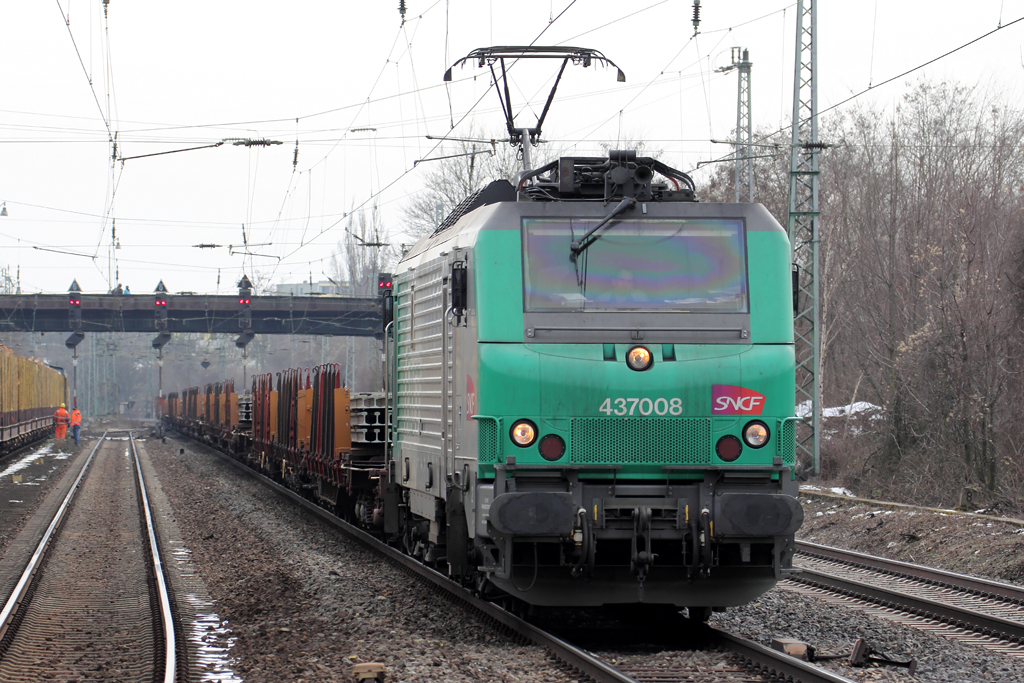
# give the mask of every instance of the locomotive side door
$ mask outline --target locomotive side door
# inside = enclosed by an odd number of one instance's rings
[[[472,337],[467,333],[468,319],[468,251],[456,249],[452,252],[445,291],[446,295],[443,334],[443,417],[444,449],[447,499],[446,504],[447,554],[450,571],[453,576],[463,575],[470,569],[469,556],[470,539],[467,518],[467,508],[472,497],[470,481],[474,466],[466,459],[470,454],[464,443],[464,426],[469,417],[466,397],[465,380],[459,381],[465,375],[464,362],[464,347]]]
[[[443,325],[443,422],[442,426],[444,467],[447,482],[462,487],[461,466],[459,462],[462,422],[466,417],[463,413],[465,409],[458,371],[459,342],[462,335],[460,328],[466,327],[467,258],[465,251],[454,250],[449,260],[449,273],[446,279]]]

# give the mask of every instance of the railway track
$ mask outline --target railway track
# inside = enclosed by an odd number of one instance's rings
[[[744,665],[732,671],[720,670],[713,673],[721,677],[712,679],[707,671],[697,671],[684,665],[668,666],[651,666],[641,665],[631,668],[618,668],[561,638],[488,601],[483,600],[437,571],[387,545],[371,534],[344,521],[318,505],[223,453],[210,449],[226,462],[331,524],[347,535],[445,593],[463,602],[520,638],[545,648],[566,666],[599,683],[667,683],[700,680],[732,681],[783,680],[805,683],[852,683],[850,679],[713,627],[704,626],[699,638],[709,646],[737,656]],[[680,637],[680,649],[688,649],[693,645]]]
[[[946,635],[1018,658],[1024,658],[1024,588],[1013,585],[816,544],[797,541],[797,561],[803,572],[787,582],[819,596],[829,594],[833,600],[869,608],[892,620]]]
[[[171,606],[144,479],[132,433],[119,436],[105,432],[91,452],[78,476],[57,510],[0,613],[0,681],[75,680],[103,676],[121,681],[175,681],[180,663]]]

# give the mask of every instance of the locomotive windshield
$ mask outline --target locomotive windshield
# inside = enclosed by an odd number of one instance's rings
[[[614,311],[664,311],[714,313],[748,313],[748,292],[744,224],[739,219],[635,219],[631,217],[605,226],[595,241],[573,261],[570,257],[570,245],[598,223],[598,219],[523,219],[524,265],[524,301],[527,312]]]

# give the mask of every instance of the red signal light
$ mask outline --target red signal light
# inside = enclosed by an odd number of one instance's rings
[[[239,300],[239,304],[244,305],[249,305],[250,303],[250,299],[246,298],[240,298]]]
[[[80,300],[72,299],[70,300],[69,301],[69,305],[80,305]]]

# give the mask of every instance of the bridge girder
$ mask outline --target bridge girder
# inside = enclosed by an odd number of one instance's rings
[[[289,334],[345,336],[373,336],[381,334],[382,304],[377,297],[357,298],[293,296],[273,296],[253,297],[250,304],[251,326],[245,327],[237,295],[171,295],[166,297],[166,323],[158,322],[152,295],[83,294],[78,297],[81,301],[81,332],[135,332],[208,333],[239,334],[247,329],[256,334]],[[53,332],[74,331],[69,314],[68,296],[63,294],[30,294],[26,295],[0,295],[0,331]]]

